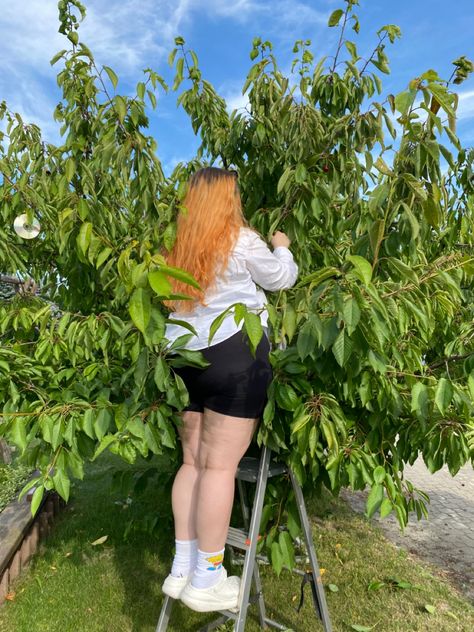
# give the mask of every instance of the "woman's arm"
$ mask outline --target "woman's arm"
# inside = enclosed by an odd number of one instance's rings
[[[248,248],[245,253],[246,265],[254,281],[263,289],[273,291],[292,287],[296,281],[298,273],[298,268],[288,247],[282,244],[290,243],[287,237],[282,233],[276,233],[272,241],[276,247],[271,251],[268,246],[256,233],[252,232],[249,236]]]

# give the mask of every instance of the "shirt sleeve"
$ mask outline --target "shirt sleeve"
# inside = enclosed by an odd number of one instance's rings
[[[272,252],[264,241],[256,234],[252,232],[249,236],[245,257],[246,265],[254,282],[264,289],[272,291],[289,288],[295,284],[298,273],[298,268],[289,249],[282,246],[277,247]]]

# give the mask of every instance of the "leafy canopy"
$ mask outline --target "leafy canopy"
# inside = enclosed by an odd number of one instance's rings
[[[278,228],[288,233],[301,273],[296,287],[269,296],[274,377],[258,437],[288,461],[308,492],[324,485],[336,494],[346,485],[356,489],[371,486],[366,513],[396,514],[401,525],[407,524],[409,510],[424,515],[427,496],[404,479],[403,467],[421,454],[432,473],[447,464],[452,474],[474,456],[473,193],[472,151],[463,148],[455,132],[457,96],[453,89],[472,72],[472,62],[461,56],[448,82],[431,69],[410,80],[404,92],[382,96],[381,76],[390,72],[386,48],[401,36],[394,24],[381,27],[372,54],[362,57],[357,46],[358,20],[355,1],[348,0],[329,17],[329,27],[341,29],[335,55],[315,61],[309,40],[295,42],[292,70],[287,77],[279,67],[270,42],[255,38],[250,55],[252,63],[243,87],[249,106],[229,113],[224,100],[202,76],[197,57],[179,36],[168,60],[176,72],[172,88],[202,142],[196,156],[165,178],[154,139],[147,133],[149,108],[157,108],[161,92],[169,89],[162,77],[147,68],[132,97],[118,93],[118,78],[112,67],[99,67],[77,31],[86,9],[76,0],[59,1],[60,29],[71,45],[54,57],[63,98],[52,115],[62,128],[59,146],[45,141],[38,126],[27,124],[2,102],[0,116],[7,125],[0,139],[0,271],[36,279],[42,289],[38,295],[25,295],[0,303],[0,398],[2,402],[0,432],[20,448],[24,462],[41,469],[31,509],[34,513],[45,489],[55,488],[67,500],[71,477],[83,477],[83,464],[107,448],[129,462],[165,452],[177,462],[176,425],[188,395],[174,368],[183,363],[203,364],[202,354],[182,349],[189,331],[167,351],[163,337],[168,312],[161,301],[170,297],[169,276],[195,282],[186,272],[167,267],[161,252],[174,244],[175,221],[186,180],[199,165],[212,164],[237,167],[246,217],[267,238]],[[264,541],[277,570],[292,563],[292,543],[277,528],[282,521],[293,538],[299,533],[298,513],[285,479],[269,486],[262,529],[268,527]],[[13,220],[22,213],[41,221],[40,237],[26,241],[13,231]],[[260,320],[239,304],[231,308],[256,346],[261,336]]]

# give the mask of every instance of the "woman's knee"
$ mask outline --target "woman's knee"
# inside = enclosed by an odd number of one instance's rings
[[[250,445],[256,426],[257,420],[231,417],[205,409],[199,457],[199,467],[203,469],[216,469],[235,473],[239,463]]]

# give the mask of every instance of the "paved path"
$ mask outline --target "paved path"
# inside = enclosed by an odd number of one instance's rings
[[[465,595],[474,602],[474,469],[469,465],[463,467],[453,479],[446,467],[432,475],[420,458],[413,466],[405,466],[405,478],[413,483],[415,487],[427,492],[430,496],[429,513],[428,519],[417,520],[416,515],[411,516],[409,524],[402,535],[396,520],[392,515],[382,520],[378,517],[374,519],[390,540],[422,558],[439,566],[448,573]],[[364,512],[367,492],[351,492],[345,489],[343,496],[356,511]]]

